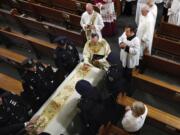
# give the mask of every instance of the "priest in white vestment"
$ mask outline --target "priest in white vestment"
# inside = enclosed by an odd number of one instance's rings
[[[173,0],[171,7],[168,11],[169,18],[168,22],[175,25],[180,26],[180,0]]]
[[[110,47],[108,43],[105,39],[101,38],[99,40],[99,38],[98,34],[94,33],[91,35],[91,39],[86,42],[83,52],[84,63],[86,67],[87,66],[89,65],[93,66],[103,69],[107,70],[109,68],[109,64],[106,59],[110,53],[111,51]]]
[[[139,25],[137,31],[137,36],[140,40],[140,45],[141,43],[140,50],[141,48],[140,52],[140,56],[141,58],[144,54],[145,53],[151,54],[152,43],[153,39],[155,24],[155,20],[153,19],[155,19],[152,13],[151,11],[150,13],[150,8],[146,5],[145,4],[141,11],[142,13],[140,17]]]
[[[150,7],[149,8],[150,12],[154,15],[153,16],[156,23],[157,15],[157,11],[158,13],[157,7],[155,3],[155,0],[147,0],[146,4]]]
[[[136,12],[135,21],[138,26],[139,22],[139,18],[141,14],[141,10],[143,5],[146,4],[147,0],[139,0],[137,1]]]
[[[157,7],[155,3],[155,0],[139,0],[139,3],[137,3],[136,15],[135,20],[136,24],[139,25],[139,20],[141,15],[141,11],[142,7],[145,7],[143,6],[147,4],[149,6],[150,12],[152,12],[155,22],[153,23],[156,23],[157,14],[158,10],[157,12]]]
[[[97,33],[99,36],[99,38],[103,38],[102,37],[101,31],[104,26],[104,23],[101,15],[95,11],[94,10],[92,4],[88,3],[86,5],[86,11],[82,14],[80,24],[82,28],[85,32],[87,40],[90,40],[92,32],[93,33]]]

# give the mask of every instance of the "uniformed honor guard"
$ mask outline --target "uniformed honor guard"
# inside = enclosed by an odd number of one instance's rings
[[[49,92],[46,86],[45,85],[45,80],[44,82],[45,76],[43,73],[45,69],[45,67],[39,63],[36,64],[33,60],[29,60],[27,64],[23,66],[25,66],[25,70],[21,76],[21,77],[23,81],[22,83],[24,91],[21,94],[22,98],[26,101],[33,107],[34,111],[37,111],[42,104],[46,101],[49,96]]]
[[[4,105],[3,104],[3,99],[1,94],[0,99],[0,127],[4,125],[8,124],[10,117],[6,112],[5,110],[6,110]]]
[[[54,40],[54,44],[55,43],[58,45],[55,55],[54,54],[55,62],[56,66],[61,70],[63,70],[68,74],[74,69],[79,62],[79,56],[78,52],[76,48],[70,40],[66,37],[58,37]]]
[[[20,96],[14,95],[10,93],[5,93],[1,98],[1,114],[5,113],[3,114],[5,115],[0,116],[1,117],[1,122],[5,122],[4,124],[8,125],[9,124],[13,124],[15,123],[28,121],[32,116],[33,115],[33,111],[29,104],[26,103]]]
[[[45,85],[49,90],[50,94],[56,90],[57,88],[64,79],[64,75],[65,75],[61,70],[55,69],[50,65],[46,66],[46,67],[43,73],[44,73],[44,81]]]
[[[91,40],[87,41],[84,48],[83,53],[84,62],[85,66],[92,65],[99,68],[104,69],[106,70],[109,66],[109,64],[106,59],[111,51],[110,47],[108,43],[105,39],[99,39],[99,37],[97,33],[92,33],[91,36]]]

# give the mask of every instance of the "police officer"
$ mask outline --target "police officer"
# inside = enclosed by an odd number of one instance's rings
[[[36,64],[37,73],[40,79],[41,81],[42,79],[42,87],[41,87],[44,91],[44,95],[46,95],[45,99],[46,98],[48,98],[54,91],[57,87],[60,81],[61,82],[63,81],[61,80],[56,80],[56,71],[54,71],[51,65],[44,66],[42,63],[38,62]]]
[[[0,97],[0,127],[7,124],[8,123],[10,118],[9,115],[6,114],[5,107],[3,104],[2,94]]]
[[[5,93],[1,98],[1,123],[2,125],[4,121],[6,126],[7,125],[17,123],[19,122],[20,123],[28,121],[32,116],[33,115],[33,111],[32,109],[20,96],[14,95],[10,93]]]
[[[36,62],[36,63],[32,60],[30,60],[25,66],[25,70],[23,74],[22,73],[23,86],[24,90],[21,94],[24,99],[32,105],[35,111],[37,111],[41,105],[45,102],[54,91],[57,87],[59,83],[59,81],[61,82],[64,80],[56,80],[56,72],[53,71],[52,66],[48,65],[49,66],[45,66],[40,62]]]
[[[48,85],[52,92],[54,92],[54,90],[56,90],[59,85],[60,85],[63,80],[64,82],[65,76],[65,72],[63,70],[59,69],[55,68],[57,69],[54,68],[50,65],[48,65],[45,70],[46,77],[46,81],[48,82],[47,86]]]
[[[29,60],[27,64],[23,66],[25,66],[25,70],[24,71],[21,75],[21,77],[23,81],[22,83],[24,91],[21,94],[21,95],[25,101],[26,101],[31,105],[35,112],[36,111],[37,111],[44,102],[46,100],[42,98],[44,94],[44,91],[42,86],[43,84],[43,82],[40,75],[39,75],[37,71],[37,67],[34,61],[33,60]]]
[[[54,44],[55,42],[58,46],[56,52],[54,56],[55,60],[55,63],[57,67],[64,70],[68,74],[74,69],[79,62],[79,55],[77,50],[71,41],[66,37],[57,37],[56,39],[55,37]]]
[[[6,123],[2,125],[0,125],[0,134],[3,135],[24,135],[28,133],[26,132],[32,131],[35,123],[36,123],[39,117],[37,116],[38,117],[34,117],[30,120],[25,122],[21,122],[17,121],[16,122],[12,124],[13,123],[8,123],[8,121],[6,121]]]

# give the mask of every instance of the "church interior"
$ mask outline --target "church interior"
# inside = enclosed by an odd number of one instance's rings
[[[180,135],[180,0],[62,0],[0,0],[0,135]],[[136,105],[143,108],[143,113],[139,112],[141,115],[135,114],[136,110]],[[154,19],[154,10],[149,7],[149,3],[153,3],[156,8],[156,16]],[[97,40],[97,45],[104,47],[99,48],[95,46]],[[138,46],[135,45],[135,40],[137,40]],[[91,10],[93,15],[89,18]],[[129,31],[131,36],[127,37]],[[167,2],[168,7],[165,6]]]

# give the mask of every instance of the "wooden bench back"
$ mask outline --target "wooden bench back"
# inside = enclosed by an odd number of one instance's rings
[[[28,59],[28,57],[22,55],[17,53],[4,48],[1,48],[0,46],[0,59],[8,63],[14,65],[12,66],[17,66],[18,67],[23,65],[27,63]]]
[[[84,35],[83,37],[81,33],[80,33],[65,29],[65,28],[58,26],[60,27],[55,27],[52,25],[44,23],[44,25],[46,29],[47,32],[54,36],[58,36],[62,35],[60,36],[65,36],[67,37],[75,43],[75,46],[82,47],[84,46],[85,40]]]
[[[11,0],[1,0],[3,4],[8,5],[10,7],[14,7],[15,5],[15,3]]]
[[[157,32],[158,34],[166,36],[167,38],[170,37],[174,38],[176,40],[180,40],[180,26],[175,25],[167,23],[163,21],[162,21],[159,28]]]
[[[180,63],[172,61],[173,60],[170,60],[163,58],[153,55],[144,55],[144,64],[146,68],[148,68],[152,69],[156,71],[158,71],[162,73],[168,74],[176,77],[180,77]]]
[[[6,91],[8,91],[15,94],[20,95],[21,92],[23,91],[22,82],[15,79],[9,76],[2,73],[0,73],[0,89],[2,89]]]
[[[158,50],[174,55],[179,57],[180,59],[180,42],[177,42],[163,38],[156,35],[155,34],[153,41],[153,48],[157,50]]]
[[[65,36],[67,37],[74,42],[74,44],[80,47],[83,47],[84,45],[85,39],[83,35],[81,33],[70,30],[68,30],[60,26],[59,26],[44,22],[40,22],[36,20],[29,18],[23,17],[14,13],[15,14],[11,15],[10,12],[7,12],[1,9],[0,10],[0,15],[3,14],[3,17],[7,17],[12,19],[16,22],[23,32],[28,30],[28,31],[33,29],[34,30],[39,31],[45,34],[55,36],[53,37],[60,36]]]
[[[30,15],[31,15],[36,18],[40,20],[41,19],[45,20],[45,21],[61,25],[65,23],[69,23],[72,27],[73,29],[81,31],[79,30],[81,29],[80,22],[80,16],[63,11],[52,8],[51,8],[34,3],[25,1],[20,1],[18,2],[19,6],[18,10]]]
[[[133,71],[133,75],[132,73],[133,79],[133,87],[139,90],[153,94],[156,96],[158,95],[159,96],[169,100],[170,101],[175,101],[180,102],[180,87],[177,86],[166,82],[162,81],[150,76],[143,74],[138,73],[137,71]]]
[[[52,7],[54,7],[61,10],[63,8],[65,10],[69,12],[76,13],[76,14],[81,15],[85,10],[86,3],[84,2],[82,2],[74,0],[51,0],[53,1],[47,0],[32,0],[32,1],[44,4],[45,5]],[[93,4],[94,9],[99,12],[99,9],[94,5]]]
[[[0,28],[0,34],[1,34],[6,37],[10,40],[15,40],[24,42],[30,45],[34,48],[35,48],[39,51],[49,56],[53,56],[54,52],[57,47],[57,45],[53,44],[50,43],[43,40],[38,39],[27,35],[22,35],[21,33],[3,30],[4,29]]]

